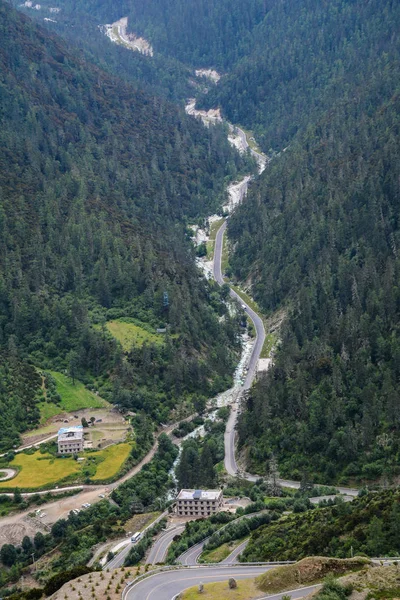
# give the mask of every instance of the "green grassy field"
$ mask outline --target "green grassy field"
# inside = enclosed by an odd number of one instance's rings
[[[106,322],[106,327],[113,337],[117,339],[121,344],[124,350],[128,351],[133,345],[137,346],[141,346],[146,342],[160,345],[163,344],[164,340],[163,336],[155,333],[152,333],[145,329],[127,320],[121,319]]]
[[[94,456],[102,459],[102,462],[98,464],[95,475],[91,477],[92,481],[104,480],[115,476],[119,471],[129,456],[132,448],[132,444],[124,443],[110,446],[96,453],[91,453],[90,456]]]
[[[41,419],[41,423],[44,423],[49,419],[54,416],[55,416],[61,412],[60,406],[56,404],[52,403],[45,402],[41,402],[37,405],[40,411]],[[35,430],[32,434],[36,434]]]
[[[19,467],[21,469],[17,475],[12,479],[0,483],[0,488],[13,488],[17,487],[34,489],[51,484],[55,484],[68,476],[79,473],[81,469],[81,465],[72,458],[56,458],[49,454],[43,454],[38,452],[29,455],[22,453],[17,454],[9,468]]]
[[[47,404],[46,411],[52,416],[61,412],[72,412],[80,409],[89,408],[105,408],[110,406],[109,403],[104,400],[90,391],[80,382],[75,379],[75,385],[69,377],[61,373],[53,371],[48,371],[52,375],[56,382],[57,390],[61,397],[61,401],[60,405],[41,403],[42,404]],[[53,410],[53,406],[56,408],[57,412],[50,414]]]

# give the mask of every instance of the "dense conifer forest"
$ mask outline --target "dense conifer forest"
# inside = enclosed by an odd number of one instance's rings
[[[399,312],[400,308],[398,247],[399,243],[399,97],[398,92],[400,47],[398,35],[400,20],[399,4],[390,2],[368,2],[368,18],[356,35],[346,41],[346,54],[356,57],[353,70],[336,80],[337,92],[323,98],[324,109],[311,110],[312,119],[304,115],[305,121],[285,152],[276,157],[230,222],[229,234],[235,248],[230,264],[240,280],[251,280],[253,295],[267,313],[283,306],[287,313],[273,369],[256,387],[247,404],[249,410],[241,420],[239,432],[242,445],[252,439],[250,458],[253,467],[265,471],[268,459],[274,454],[278,456],[282,475],[300,477],[306,469],[319,481],[350,480],[360,476],[363,480],[389,479],[398,472],[400,409],[398,389],[400,370]],[[352,24],[359,2],[335,2],[338,7],[336,25],[338,35]],[[326,53],[317,45],[314,52],[315,65],[324,60]],[[308,39],[314,39],[311,26]]]
[[[250,51],[253,31],[262,20],[268,9],[268,3],[263,0],[248,0],[244,2],[225,0],[123,0],[117,3],[106,0],[68,0],[62,4],[62,13],[56,16],[59,23],[68,21],[78,28],[82,26],[82,19],[93,35],[93,25],[115,22],[122,17],[128,17],[131,30],[149,40],[158,55],[169,59],[169,66],[183,64],[193,67],[215,67],[224,69],[235,63],[238,59]],[[65,29],[65,35],[74,35]]]
[[[388,490],[379,493],[366,495],[351,502],[288,516],[261,527],[251,535],[250,543],[245,550],[242,558],[244,562],[277,560],[296,560],[309,556],[332,556],[343,558],[360,555],[375,556],[397,556],[400,550],[399,541],[400,513],[399,494],[397,490]]]
[[[82,380],[99,385],[103,396],[134,410],[144,409],[156,419],[165,418],[181,396],[201,391],[207,396],[228,385],[236,343],[236,324],[225,312],[218,288],[206,283],[195,266],[194,254],[187,232],[187,224],[217,209],[224,197],[225,181],[245,165],[242,158],[230,148],[222,128],[207,129],[162,99],[142,92],[81,59],[69,46],[14,11],[8,4],[0,3],[0,304],[1,308],[0,337],[4,375],[1,392],[4,447],[18,441],[17,433],[38,420],[32,395],[41,378],[20,374],[32,371],[31,365],[69,371]],[[129,316],[155,328],[166,325],[169,329],[164,344],[133,349],[124,356],[121,348],[103,328],[106,320]]]
[[[208,106],[220,105],[227,118],[256,132],[258,140],[266,151],[281,150],[291,143],[296,133],[302,131],[341,102],[355,101],[367,91],[370,84],[385,95],[388,72],[396,71],[398,60],[398,39],[399,3],[389,0],[372,0],[366,3],[359,0],[313,0],[276,2],[276,0],[266,1],[267,13],[264,19],[253,31],[251,45],[242,59],[236,62],[221,80],[202,100]]]
[[[254,389],[238,428],[241,447],[251,441],[248,466],[264,474],[273,455],[278,457],[281,474],[300,478],[306,469],[317,482],[389,479],[397,473],[400,414],[398,390],[399,376],[398,212],[398,104],[400,7],[396,1],[382,0],[282,1],[217,2],[183,3],[179,0],[125,1],[122,6],[94,0],[90,4],[66,2],[59,29],[83,45],[83,30],[91,31],[93,40],[86,49],[112,72],[119,64],[124,77],[176,99],[191,92],[188,82],[194,67],[217,67],[224,76],[198,100],[205,108],[219,105],[227,118],[252,130],[272,161],[262,177],[251,187],[248,200],[236,212],[227,231],[234,250],[229,263],[235,278],[251,286],[252,293],[266,314],[283,308],[286,315],[272,370]],[[164,349],[155,348],[143,358],[133,351],[121,370],[122,389],[113,390],[115,396],[123,405],[146,409],[160,418],[159,402],[152,394],[125,392],[126,382],[136,376],[140,383],[152,364],[154,378],[182,389],[180,367],[171,369],[167,381],[156,365],[170,360],[169,348],[174,347],[173,337]],[[148,37],[157,52],[152,60],[125,51],[94,35],[98,24],[115,20],[128,15],[133,30]],[[220,166],[228,157],[218,156],[219,180],[238,169],[237,159],[232,159],[227,170]],[[150,321],[164,318],[159,308],[140,305]],[[213,206],[210,194],[203,209],[187,210],[193,217]],[[211,133],[217,147],[226,149],[218,131]],[[207,379],[196,361],[195,382]],[[109,355],[115,351],[111,339],[102,336]],[[163,387],[161,394],[162,403],[173,406]],[[175,198],[167,208],[177,217]],[[105,298],[114,287],[114,283],[107,281]],[[192,380],[192,367],[185,368],[188,380]],[[189,320],[181,318],[181,326],[186,327]],[[126,316],[125,310],[109,315]],[[192,176],[187,170],[186,188]],[[129,316],[141,316],[130,308]],[[170,243],[177,257],[178,247]]]

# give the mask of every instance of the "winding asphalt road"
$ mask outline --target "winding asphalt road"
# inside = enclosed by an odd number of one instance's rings
[[[112,570],[123,566],[126,558],[128,555],[132,547],[132,544],[129,539],[129,543],[120,551],[118,553],[116,556],[104,565],[103,570]]]
[[[194,566],[198,564],[198,560],[202,552],[205,545],[211,537],[209,536],[191,547],[183,553],[177,558],[177,563],[187,566]],[[266,512],[266,509],[257,513],[251,513],[241,516],[237,519],[236,523],[243,520],[252,518],[258,515],[262,514]],[[219,533],[223,531],[231,523],[227,523],[221,527],[218,531]],[[227,561],[231,556],[230,554],[223,562]],[[230,560],[228,564],[231,564]],[[247,539],[246,543],[249,541]],[[243,546],[242,550],[245,548]]]
[[[183,553],[177,558],[177,562],[185,566],[194,566],[198,564],[199,558],[203,551],[204,546],[210,538],[207,538],[193,546]]]
[[[265,339],[265,328],[262,320],[256,312],[251,309],[233,289],[230,289],[230,295],[243,306],[246,313],[250,318],[254,325],[256,333],[256,339],[248,365],[248,370],[243,389],[246,390],[250,388],[253,382],[256,373],[257,363],[261,353]],[[219,285],[224,285],[224,281],[222,271],[222,257],[223,239],[227,224],[226,220],[220,228],[216,235],[214,252],[213,273],[215,279]]]
[[[244,149],[249,148],[252,155],[257,161],[261,167],[265,167],[268,160],[266,156],[254,150],[250,146],[247,141],[247,137],[244,131],[237,126],[229,124],[229,128],[231,132],[235,132],[241,138],[241,142]]]
[[[179,525],[174,527],[174,528],[164,532],[155,542],[152,547],[146,560],[146,564],[154,565],[158,563],[162,563],[165,562],[169,546],[170,546],[175,536],[180,535],[183,531],[185,529],[185,525]]]
[[[238,558],[240,554],[244,551],[249,542],[249,538],[245,540],[240,544],[223,560],[222,560],[220,564],[225,565],[238,563]]]
[[[207,582],[214,582],[227,580],[231,577],[237,579],[241,579],[255,577],[264,573],[271,567],[265,566],[248,566],[244,567],[240,565],[233,567],[192,567],[163,572],[153,575],[141,580],[123,594],[123,599],[130,600],[171,600],[184,590],[192,586],[197,585],[202,582],[206,586]]]
[[[158,573],[143,579],[131,587],[125,590],[122,596],[123,600],[173,600],[179,594],[188,588],[203,583],[207,590],[207,582],[227,581],[231,576],[238,580],[256,577],[275,567],[275,564],[261,566],[249,566],[239,565],[227,567],[198,567],[186,568]],[[268,600],[279,600],[286,594],[291,596],[293,600],[301,598],[309,594],[320,587],[319,584],[307,587],[279,593],[272,596],[267,596]]]
[[[254,325],[256,333],[256,339],[249,362],[247,375],[242,389],[246,390],[250,389],[256,374],[257,363],[262,350],[265,338],[265,328],[262,320],[240,297],[235,291],[231,289],[230,295],[243,306],[246,313],[250,318]],[[237,417],[237,411],[239,407],[238,398],[234,402],[232,408],[227,424],[225,434],[225,468],[228,473],[233,476],[237,475],[238,469],[235,457],[235,429]],[[223,239],[227,225],[227,221],[225,221],[216,234],[214,253],[213,272],[214,277],[219,285],[223,285],[224,281],[222,271],[222,259]],[[255,480],[258,477],[249,476],[248,479]]]

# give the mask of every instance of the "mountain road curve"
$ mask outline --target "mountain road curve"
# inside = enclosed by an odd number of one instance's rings
[[[222,581],[226,581],[232,577],[238,580],[256,577],[264,573],[268,570],[274,568],[274,565],[237,565],[221,567],[211,566],[206,567],[202,566],[178,569],[169,571],[160,572],[142,579],[130,587],[126,588],[122,596],[123,600],[173,600],[187,588],[203,583],[206,589],[208,583]],[[319,587],[314,585],[308,587],[269,596],[267,597],[272,600],[280,600],[284,594],[289,594],[294,600],[304,597]]]
[[[221,562],[222,565],[235,564],[239,562],[238,559],[239,555],[243,552],[249,542],[249,538],[248,538],[241,543],[223,560]]]
[[[229,124],[230,131],[236,133],[240,137],[242,146],[244,150],[249,148],[252,156],[254,157],[261,166],[265,167],[268,160],[266,156],[258,152],[252,148],[248,143],[246,134],[240,127]]]
[[[153,545],[146,560],[146,564],[156,565],[154,564],[165,562],[169,546],[170,546],[173,541],[174,537],[181,534],[185,528],[185,525],[182,524],[174,527],[169,530],[164,531],[156,540]]]
[[[191,547],[186,551],[178,557],[177,562],[185,566],[194,566],[197,564],[201,554],[202,554],[204,546],[207,542],[209,538],[207,538]]]

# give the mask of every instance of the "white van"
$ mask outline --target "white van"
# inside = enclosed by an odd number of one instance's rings
[[[137,532],[132,535],[131,540],[132,543],[136,543],[140,540],[142,536],[140,532]]]

